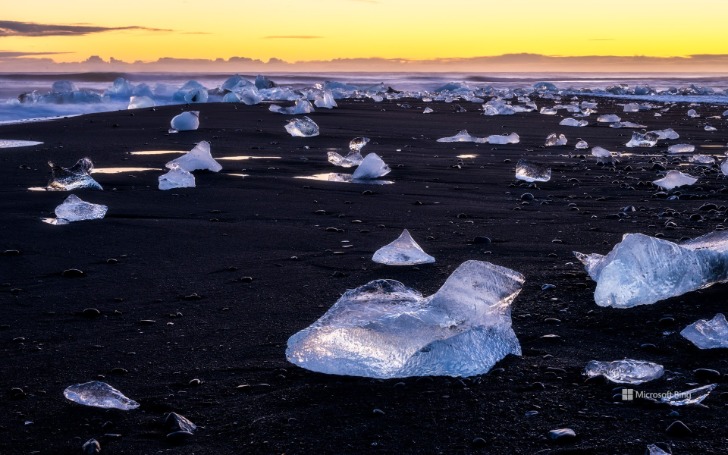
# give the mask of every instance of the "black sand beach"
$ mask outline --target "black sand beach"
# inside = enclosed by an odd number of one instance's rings
[[[44,122],[0,126],[0,138],[43,141],[35,147],[0,149],[0,277],[0,333],[1,373],[0,454],[76,454],[87,439],[97,438],[104,454],[515,453],[643,454],[647,445],[663,441],[676,453],[724,454],[728,445],[728,354],[723,350],[701,351],[678,334],[687,324],[725,311],[728,284],[627,310],[597,307],[593,299],[594,284],[571,252],[606,253],[627,233],[639,232],[679,242],[727,226],[728,182],[717,167],[687,165],[687,158],[666,155],[667,144],[691,143],[699,154],[724,155],[728,141],[728,122],[720,116],[726,106],[698,105],[701,118],[688,118],[686,104],[678,104],[657,118],[654,111],[625,114],[615,100],[598,99],[600,114],[614,113],[655,130],[673,127],[682,138],[645,149],[626,149],[632,130],[592,125],[581,129],[557,125],[564,115],[483,116],[475,104],[462,104],[468,112],[454,113],[454,104],[409,101],[409,110],[394,102],[340,101],[337,109],[309,114],[322,129],[318,138],[291,138],[283,128],[289,117],[268,112],[268,105],[207,104],[104,113]],[[379,278],[393,278],[429,296],[459,264],[468,259],[485,260],[523,272],[527,282],[513,305],[513,326],[523,348],[523,357],[509,356],[486,375],[468,378],[433,377],[379,380],[314,374],[286,362],[286,339],[318,319],[343,292]],[[671,407],[613,399],[622,386],[583,378],[583,368],[589,360],[643,359],[663,364],[665,377],[635,388],[656,392],[686,390],[703,383],[719,384],[702,406]],[[48,183],[48,160],[67,167],[87,155],[97,168],[142,167],[158,169],[94,175],[105,191],[74,191],[84,200],[109,206],[105,219],[54,226],[42,222],[68,193],[27,191]],[[361,185],[294,178],[344,170],[326,163],[326,151],[344,152],[355,135],[373,139],[363,152],[377,152],[392,168],[390,185]],[[196,172],[197,188],[159,191],[156,183],[165,163],[177,155],[133,155],[129,152],[163,150],[187,151],[204,139],[211,143],[213,157],[256,156],[247,160],[221,160],[221,173]],[[92,380],[105,381],[142,405],[128,412],[82,407],[61,395],[66,386]],[[418,267],[387,267],[371,262],[371,253],[397,237],[405,227],[437,263]],[[552,180],[535,186],[514,180],[515,163],[522,157],[552,167]],[[176,445],[167,440],[162,417],[173,410],[200,426],[192,437]],[[462,129],[476,136],[517,132],[521,143],[510,145],[435,142]],[[666,194],[651,183],[667,169],[679,169],[701,178],[695,185]],[[629,152],[616,166],[598,164],[588,151],[574,150],[577,137],[612,151]],[[183,110],[200,110],[200,130],[168,135],[169,120]],[[578,437],[563,444],[548,440],[548,430],[571,427]],[[564,133],[570,141],[565,147],[543,147],[547,134]],[[693,433],[685,437],[668,434],[665,428],[680,419]],[[65,277],[63,270],[83,270],[85,277]],[[719,130],[704,131],[706,122]],[[425,105],[436,112],[422,115]]]

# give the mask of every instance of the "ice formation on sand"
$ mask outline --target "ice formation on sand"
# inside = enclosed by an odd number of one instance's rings
[[[648,126],[628,121],[623,121],[625,122],[616,122],[611,124],[610,127],[613,128],[630,128],[635,129],[639,128],[643,129],[647,127]]]
[[[680,333],[681,336],[690,341],[696,346],[701,349],[705,349],[728,348],[728,323],[723,313],[717,313],[712,320],[701,319],[685,327]]]
[[[187,131],[197,130],[200,124],[199,119],[199,111],[186,111],[172,118],[170,125],[170,132]]]
[[[726,176],[728,176],[728,158],[721,163],[721,164],[720,168],[722,173]]]
[[[32,146],[43,144],[43,142],[34,141],[20,140],[12,140],[0,139],[0,149],[7,148],[23,147]]]
[[[314,103],[315,107],[322,108],[330,109],[334,108],[338,106],[335,100],[331,91],[327,90],[322,92],[322,94],[316,96]]]
[[[293,137],[311,137],[319,135],[319,127],[313,120],[306,116],[290,120],[285,126],[286,131]]]
[[[597,122],[602,123],[611,123],[620,122],[621,118],[618,116],[614,114],[603,114],[605,115],[601,115],[597,118]]]
[[[701,115],[697,113],[695,109],[691,109],[687,111],[687,115],[692,118],[699,118],[700,116]]]
[[[314,111],[313,107],[309,101],[304,99],[299,99],[295,101],[295,106],[285,108],[275,104],[270,105],[269,109],[271,112],[289,115],[305,114],[310,113]]]
[[[490,135],[484,138],[476,138],[475,143],[486,143],[495,145],[512,144],[516,144],[520,142],[520,136],[514,132],[509,134],[495,135]]]
[[[587,149],[589,146],[587,142],[581,139],[579,139],[577,143],[575,145],[575,149],[584,150],[582,149]]]
[[[289,361],[304,368],[322,373],[382,378],[441,375],[446,376],[472,376],[486,373],[500,360],[509,354],[521,355],[520,344],[511,326],[510,305],[521,289],[525,277],[518,272],[486,262],[470,260],[460,265],[436,293],[426,298],[416,291],[397,281],[386,279],[375,280],[353,290],[349,290],[314,324],[292,336],[289,340],[286,354]]]
[[[545,142],[545,146],[562,146],[567,144],[567,138],[562,134],[556,135],[556,133],[551,133],[547,138]]]
[[[71,222],[87,220],[100,219],[104,217],[108,209],[105,205],[89,203],[82,200],[72,193],[65,199],[63,203],[56,207],[54,211],[58,219],[60,219]]]
[[[660,402],[673,406],[681,406],[702,403],[717,386],[717,384],[711,384],[704,386],[678,393],[674,394],[667,394],[659,399]]]
[[[421,247],[413,239],[406,228],[401,235],[394,241],[377,250],[374,254],[372,260],[375,262],[387,265],[401,266],[423,264],[435,262],[435,258],[425,253]]]
[[[613,161],[613,157],[612,153],[608,150],[599,146],[597,146],[592,148],[591,154],[596,157],[598,162],[605,163],[610,163]]]
[[[640,234],[625,234],[622,241],[613,248],[607,255],[574,253],[577,258],[583,263],[588,274],[597,284],[594,295],[597,305],[605,307],[626,308],[653,303],[723,282],[728,281],[728,231],[716,231],[680,244]]]
[[[206,141],[201,141],[189,152],[184,155],[169,162],[165,166],[171,170],[175,165],[184,170],[190,172],[197,170],[208,170],[214,172],[218,172],[223,168],[211,155],[210,143]]]
[[[429,114],[434,112],[433,108],[427,107],[421,112],[424,114]]]
[[[50,191],[70,191],[84,188],[97,189],[101,190],[102,186],[92,178],[90,174],[93,169],[93,162],[88,158],[82,158],[75,163],[71,168],[65,168],[57,165],[49,161],[48,164],[51,168],[51,178],[47,185],[46,189]]]
[[[362,163],[363,157],[359,151],[352,151],[345,156],[333,151],[327,153],[328,158],[328,162],[336,166],[347,168],[357,166]]]
[[[516,179],[528,182],[548,182],[551,178],[551,168],[526,161],[522,159],[517,162],[515,177]]]
[[[352,179],[374,179],[388,174],[391,170],[389,166],[375,153],[369,153],[362,161],[352,175]]]
[[[704,130],[710,132],[718,131],[716,130],[718,129],[710,125],[705,125]]]
[[[154,107],[155,103],[153,99],[147,96],[131,96],[129,102],[127,109],[131,110],[132,109],[136,109]]]
[[[349,143],[349,149],[354,152],[361,152],[362,149],[370,142],[370,138],[366,137],[354,137]]]
[[[686,174],[676,170],[669,170],[663,178],[653,181],[654,184],[664,189],[669,190],[682,186],[686,186],[693,185],[698,179],[688,174]]]
[[[607,380],[616,383],[637,385],[663,377],[664,371],[663,365],[641,360],[624,359],[610,362],[597,361],[595,360],[588,362],[585,368],[585,375],[589,377],[604,376]]]
[[[71,401],[87,406],[109,409],[131,410],[140,407],[139,403],[128,398],[119,391],[108,384],[98,381],[92,381],[85,383],[72,385],[66,388],[63,393],[65,398]]]
[[[693,153],[695,150],[695,146],[690,144],[675,144],[668,147],[668,153],[672,154],[689,153]]]
[[[578,127],[584,127],[588,125],[588,122],[584,120],[577,120],[573,118],[569,117],[562,120],[562,121],[558,124],[563,126]]]
[[[705,155],[700,154],[696,154],[689,157],[689,162],[694,164],[707,165],[711,165],[715,163],[715,159],[713,157]]]
[[[625,145],[628,147],[654,147],[659,139],[658,135],[652,132],[648,132],[643,134],[637,132],[633,132],[630,141]]]
[[[667,128],[669,129],[649,131],[651,132],[649,133],[653,133],[657,135],[659,140],[672,140],[679,139],[680,135],[671,128]]]
[[[469,134],[467,130],[460,130],[455,136],[445,137],[437,139],[437,142],[445,143],[460,142],[476,142],[479,138],[476,137]]]
[[[169,168],[170,170],[166,173],[158,177],[158,188],[161,190],[166,190],[178,188],[188,188],[196,186],[194,175],[178,166],[177,164],[172,164]]]

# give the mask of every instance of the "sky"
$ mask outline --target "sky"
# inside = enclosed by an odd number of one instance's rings
[[[281,59],[287,62],[334,61],[341,59],[376,59],[438,63],[509,54],[534,54],[552,57],[607,56],[629,58],[640,56],[665,58],[728,54],[725,24],[728,19],[728,2],[717,0],[611,0],[607,2],[576,0],[458,0],[438,1],[416,0],[215,0],[197,1],[175,0],[126,0],[122,2],[103,2],[96,0],[31,0],[15,1],[3,0],[0,22],[0,57],[4,70],[29,59],[51,58],[56,62],[81,62],[92,56],[129,62],[139,61],[152,62],[161,58],[210,60],[243,57],[260,60]]]

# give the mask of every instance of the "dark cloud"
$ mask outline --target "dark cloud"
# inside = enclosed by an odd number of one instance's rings
[[[167,32],[172,30],[159,29],[136,26],[114,27],[108,27],[88,25],[67,25],[41,24],[29,22],[7,21],[0,21],[0,37],[15,36],[27,36],[31,37],[48,36],[79,36],[96,33],[125,30],[138,30],[160,32]]]
[[[10,51],[0,51],[0,58],[16,58],[29,56],[52,55],[64,54],[68,54],[70,52],[32,52]]]
[[[271,36],[267,36],[263,38],[266,39],[319,39],[323,38],[322,36],[308,35],[273,35]]]

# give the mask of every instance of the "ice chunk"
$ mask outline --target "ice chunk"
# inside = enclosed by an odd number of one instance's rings
[[[376,153],[369,153],[362,161],[352,175],[352,179],[374,179],[388,174],[391,170]]]
[[[257,89],[269,89],[277,87],[277,84],[273,81],[267,77],[262,75],[257,75],[255,81],[255,85]]]
[[[311,137],[319,135],[319,127],[313,120],[306,116],[290,120],[285,126],[286,131],[293,137]]]
[[[304,368],[322,373],[382,378],[438,375],[457,376],[469,376],[487,373],[499,360],[510,354],[521,355],[520,345],[511,326],[510,305],[520,291],[525,278],[521,274],[512,270],[481,261],[467,261],[458,267],[435,295],[424,298],[416,291],[395,280],[377,280],[345,293],[317,322],[289,338],[286,354],[289,361]]]
[[[728,116],[728,110],[727,110],[723,112],[722,115],[724,116]]]
[[[350,141],[349,145],[349,149],[353,152],[359,152],[370,142],[370,138],[366,137],[355,137]]]
[[[711,165],[715,163],[715,159],[713,157],[705,155],[700,154],[696,154],[694,155],[689,157],[689,162],[696,164],[707,165]]]
[[[674,154],[685,153],[693,153],[695,150],[695,146],[690,144],[675,144],[668,147],[668,153]]]
[[[555,115],[558,113],[557,109],[555,109],[551,107],[542,107],[540,110],[540,114],[545,115]]]
[[[551,133],[547,138],[545,142],[545,146],[562,146],[567,144],[567,138],[562,134],[556,135],[556,133]]]
[[[659,446],[655,444],[649,444],[647,447],[647,451],[644,455],[671,455],[671,452],[667,452],[665,451]]]
[[[562,121],[558,124],[563,126],[578,127],[584,127],[588,125],[588,122],[584,120],[577,120],[573,118],[569,117],[562,120]]]
[[[92,381],[84,383],[72,385],[66,388],[63,393],[65,398],[71,401],[87,406],[109,409],[131,410],[140,407],[139,403],[128,398],[119,391],[108,384],[98,381]]]
[[[82,200],[72,193],[65,199],[63,203],[56,207],[54,211],[58,219],[62,219],[70,222],[99,219],[104,217],[108,209],[105,205],[89,203]]]
[[[176,164],[172,164],[169,168],[170,170],[166,173],[158,177],[158,186],[160,190],[167,190],[177,188],[188,188],[196,186],[194,175],[182,168]]]
[[[575,146],[576,149],[581,149],[579,150],[586,149],[589,147],[589,146],[587,142],[581,139],[579,139]]]
[[[435,111],[432,108],[428,107],[426,107],[423,111],[422,113],[425,114],[429,114]]]
[[[623,106],[623,112],[628,113],[634,112],[638,112],[639,110],[639,104],[635,103],[628,103]]]
[[[467,130],[460,130],[455,136],[445,137],[437,139],[437,142],[445,143],[460,142],[476,142],[479,138],[470,135]]]
[[[595,146],[597,147],[592,148],[591,154],[596,157],[598,162],[603,163],[612,163],[614,158],[612,152],[599,146]]]
[[[654,380],[663,376],[664,372],[663,366],[655,363],[641,360],[624,359],[616,361],[608,362],[598,361],[594,360],[587,363],[585,370],[585,375],[589,377],[603,376],[611,382],[623,384],[631,384],[635,385]]]
[[[695,109],[691,109],[687,111],[687,115],[692,118],[699,118],[700,116],[701,115],[697,113]]]
[[[39,145],[44,143],[37,141],[19,140],[12,140],[0,139],[0,149],[4,148],[8,148],[25,147]]]
[[[513,132],[514,133],[499,135],[491,135],[484,138],[476,138],[475,143],[485,143],[497,145],[510,144],[516,144],[520,142],[520,138],[517,133]]]
[[[660,398],[660,402],[673,406],[681,406],[695,404],[699,404],[717,387],[717,383],[704,386],[674,394],[669,393]]]
[[[128,103],[127,109],[131,110],[132,109],[136,109],[154,107],[155,103],[153,99],[147,96],[131,96],[129,100],[129,105]]]
[[[175,165],[184,170],[190,172],[197,170],[208,170],[214,172],[218,172],[223,168],[211,155],[210,143],[206,141],[201,141],[190,151],[184,155],[169,162],[165,165],[168,169],[172,169]]]
[[[237,94],[241,102],[247,105],[256,105],[262,102],[263,98],[255,86],[249,86],[244,89]]]
[[[654,184],[664,189],[669,190],[676,188],[676,187],[693,185],[698,179],[688,174],[686,174],[676,170],[669,170],[663,178],[653,181]]]
[[[315,107],[330,109],[334,108],[338,106],[333,96],[332,92],[327,90],[328,91],[323,91],[323,93],[317,96],[314,102]]]
[[[230,77],[221,85],[220,89],[224,92],[239,92],[249,87],[253,86],[253,84],[238,74],[237,74]]]
[[[328,154],[328,162],[336,166],[340,166],[346,168],[357,166],[362,163],[363,157],[359,151],[352,151],[347,155],[345,157],[336,152],[330,151]]]
[[[654,147],[659,139],[658,135],[652,132],[648,132],[643,134],[637,132],[633,132],[631,140],[625,145],[628,147]]]
[[[639,128],[646,128],[646,125],[644,125],[628,121],[623,121],[625,122],[617,122],[610,125],[611,128],[630,128],[634,129]]]
[[[516,179],[528,182],[535,182],[533,181],[545,182],[549,181],[551,177],[551,168],[533,163],[528,162],[522,159],[517,162],[515,177]]]
[[[90,174],[93,169],[93,162],[88,158],[82,158],[75,163],[71,168],[65,168],[57,165],[49,161],[48,164],[51,168],[51,178],[46,188],[48,191],[70,191],[83,188],[97,189],[101,190],[102,186],[92,178]]]
[[[597,118],[597,122],[602,123],[611,123],[620,122],[621,118],[618,116],[614,114],[603,114],[605,115],[601,115]]]
[[[728,159],[727,159],[722,162],[720,167],[722,172],[725,176],[728,176]]]
[[[303,99],[299,99],[295,101],[295,105],[291,107],[284,108],[278,105],[274,104],[269,107],[269,111],[282,114],[291,115],[304,114],[314,112],[314,108],[308,100]]]
[[[193,80],[187,82],[178,90],[172,95],[172,99],[176,102],[193,103],[204,103],[208,101],[209,94],[204,86],[198,82]]]
[[[680,244],[640,234],[626,234],[608,255],[574,253],[583,264],[587,272],[597,283],[594,298],[597,305],[624,308],[654,303],[658,301],[710,286],[716,283],[728,281],[728,231],[717,231]]]
[[[718,131],[716,130],[718,129],[710,125],[705,125],[704,130],[710,132]]]
[[[170,125],[171,127],[170,132],[184,131],[188,131],[197,130],[200,124],[199,119],[199,111],[186,111],[172,118]]]
[[[701,319],[687,326],[680,332],[681,336],[690,341],[696,346],[701,349],[705,349],[728,348],[728,323],[723,313],[717,313],[712,320]]]
[[[435,258],[425,253],[421,247],[414,240],[406,228],[401,235],[394,241],[377,250],[372,257],[373,261],[381,264],[398,266],[423,264],[435,262]]]
[[[678,133],[673,130],[672,128],[667,128],[669,129],[651,131],[651,133],[657,134],[659,140],[672,140],[677,139],[680,137]]]
[[[515,114],[515,110],[511,105],[507,104],[502,101],[497,99],[494,99],[484,104],[483,105],[484,115],[488,116],[505,115],[511,115]]]

